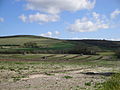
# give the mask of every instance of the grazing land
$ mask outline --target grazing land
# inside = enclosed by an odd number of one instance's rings
[[[97,51],[101,52],[102,51],[108,51],[106,52],[113,50],[111,51],[116,50],[119,48],[120,48],[120,43],[119,41],[115,41],[99,40],[64,40],[49,38],[39,36],[27,35],[18,35],[16,36],[12,36],[0,37],[0,53],[3,54],[3,53],[6,54],[14,54],[12,53],[17,54],[15,53],[19,54],[24,53],[41,54],[45,53],[47,54],[51,53],[56,54],[66,54],[64,53],[71,54],[77,54],[82,53],[89,54],[91,53],[87,53],[85,52]]]
[[[115,50],[118,50],[120,46],[120,42],[113,41],[99,40],[63,40],[48,38],[36,36],[31,36],[22,35],[18,36],[14,36],[0,37],[0,90],[106,90],[109,86],[109,88],[113,87],[112,89],[108,89],[109,90],[119,90],[119,83],[120,77],[119,79],[120,65],[120,59],[115,56]]]

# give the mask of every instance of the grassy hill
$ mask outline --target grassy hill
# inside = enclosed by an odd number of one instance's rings
[[[101,51],[112,50],[118,50],[116,49],[120,48],[120,41],[115,41],[101,40],[89,40],[85,39],[87,40],[68,40],[68,41],[77,45],[86,47],[90,47],[99,51],[100,49],[100,51],[103,50]]]
[[[69,49],[75,46],[75,45],[65,40],[62,40],[50,38],[38,36],[28,35],[19,35],[15,36],[10,36],[0,37],[0,47],[1,45],[2,49],[0,49],[0,51],[11,50],[62,50]],[[24,45],[26,43],[36,43],[39,48],[25,48]]]
[[[48,42],[53,43],[54,40],[57,44],[57,42],[61,42],[62,41],[50,38],[43,37],[39,36],[25,35],[19,35],[17,36],[10,36],[0,37],[0,45],[23,45],[24,43],[31,42],[36,42],[41,44],[47,44],[50,43]],[[46,42],[47,42],[48,43],[46,43]]]
[[[35,50],[67,50],[72,49],[74,50],[76,48],[90,48],[94,50],[100,51],[113,50],[120,48],[120,41],[115,41],[99,40],[63,40],[51,38],[43,37],[39,36],[27,35],[18,35],[14,36],[8,36],[0,37],[0,52],[4,51],[8,52],[6,51],[18,50],[16,51],[21,50],[32,50],[30,51]],[[26,43],[36,43],[39,48],[25,48],[24,45]]]

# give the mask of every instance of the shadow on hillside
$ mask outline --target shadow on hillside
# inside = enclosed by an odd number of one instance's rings
[[[81,74],[90,75],[99,75],[106,76],[110,76],[115,74],[117,73],[111,72],[103,72],[99,73],[89,72],[85,72],[87,73],[83,73]]]

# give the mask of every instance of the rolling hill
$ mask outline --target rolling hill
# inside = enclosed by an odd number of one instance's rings
[[[92,50],[101,51],[115,50],[119,48],[120,48],[120,41],[115,41],[99,40],[65,40],[50,38],[38,36],[30,35],[17,35],[15,36],[8,36],[0,37],[0,52],[16,51],[14,50],[18,51],[22,50],[23,51],[30,51],[28,50],[33,51],[33,50],[35,51],[40,50],[38,51],[43,50],[73,50],[79,48],[91,48]],[[36,43],[38,47],[39,48],[28,48],[24,47],[25,43]]]
[[[84,40],[67,40],[70,42],[80,46],[81,44],[81,46],[90,47],[94,49],[102,51],[101,50],[103,51],[110,50],[118,50],[116,49],[120,48],[120,41],[115,41],[101,40],[93,40],[88,39]]]

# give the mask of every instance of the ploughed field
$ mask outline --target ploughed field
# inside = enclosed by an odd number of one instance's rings
[[[99,55],[90,55],[70,54],[28,54],[24,55],[20,54],[1,54],[0,57],[0,90],[95,90],[100,87],[101,83],[102,83],[115,73],[119,72],[120,68],[120,60],[116,59],[113,52],[101,52],[103,53],[99,53]]]

